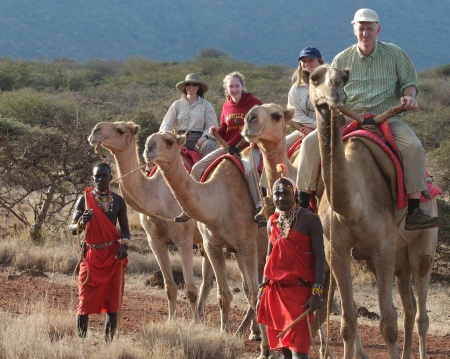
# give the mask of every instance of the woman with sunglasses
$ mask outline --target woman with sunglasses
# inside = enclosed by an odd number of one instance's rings
[[[181,98],[172,104],[166,114],[161,124],[159,131],[172,131],[174,128],[178,134],[189,132],[185,147],[189,150],[195,150],[200,153],[203,157],[216,149],[216,143],[208,131],[210,127],[218,125],[217,116],[213,107],[208,101],[203,98],[208,89],[208,85],[202,81],[196,73],[187,74],[184,81],[177,83],[176,87],[178,91],[182,93]]]

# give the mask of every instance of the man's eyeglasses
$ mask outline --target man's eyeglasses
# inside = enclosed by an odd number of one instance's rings
[[[195,87],[198,87],[199,85],[199,83],[185,83],[185,87],[191,86],[191,85]]]

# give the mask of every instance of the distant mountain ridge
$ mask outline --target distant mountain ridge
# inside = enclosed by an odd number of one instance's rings
[[[379,40],[395,43],[407,51],[419,70],[450,63],[448,12],[450,8],[450,0],[411,0],[407,2],[390,0],[366,1],[351,0],[304,2],[297,0],[265,0],[238,2],[215,0],[193,0],[189,1],[173,0],[165,2],[153,0],[38,0],[1,0],[0,5],[0,57],[9,57],[15,59],[52,59],[60,57],[81,61],[93,58],[102,58],[120,61],[129,57],[144,57],[160,61],[181,62],[192,60],[201,49],[216,48],[236,59],[256,64],[280,64],[296,67],[299,50],[306,46],[314,46],[320,49],[326,61],[330,62],[337,53],[355,42],[350,22],[356,9],[369,6],[378,12],[382,28]]]

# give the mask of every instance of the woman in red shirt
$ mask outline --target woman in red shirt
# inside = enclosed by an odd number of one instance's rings
[[[219,128],[211,126],[209,132],[211,135],[214,130],[231,146],[227,149],[221,147],[210,153],[199,161],[192,167],[191,176],[199,182],[205,170],[218,158],[227,153],[235,154],[250,144],[246,143],[242,148],[237,149],[236,145],[241,141],[242,137],[240,133],[244,125],[244,119],[249,110],[256,105],[262,105],[261,101],[245,90],[245,78],[240,72],[236,71],[226,75],[223,80],[223,85],[225,92],[226,100],[222,108]],[[245,157],[241,157],[246,179],[248,183],[250,192],[256,208],[257,213],[262,206],[259,193],[259,176],[254,170],[254,166],[258,167],[261,159],[261,155],[259,149],[255,148]],[[179,216],[174,219],[179,222],[188,220],[190,218],[184,212]]]

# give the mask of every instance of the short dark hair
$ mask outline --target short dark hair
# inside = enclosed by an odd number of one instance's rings
[[[103,167],[108,169],[109,173],[112,174],[112,172],[111,168],[109,164],[105,162],[101,162],[97,163],[94,167],[95,168]]]

